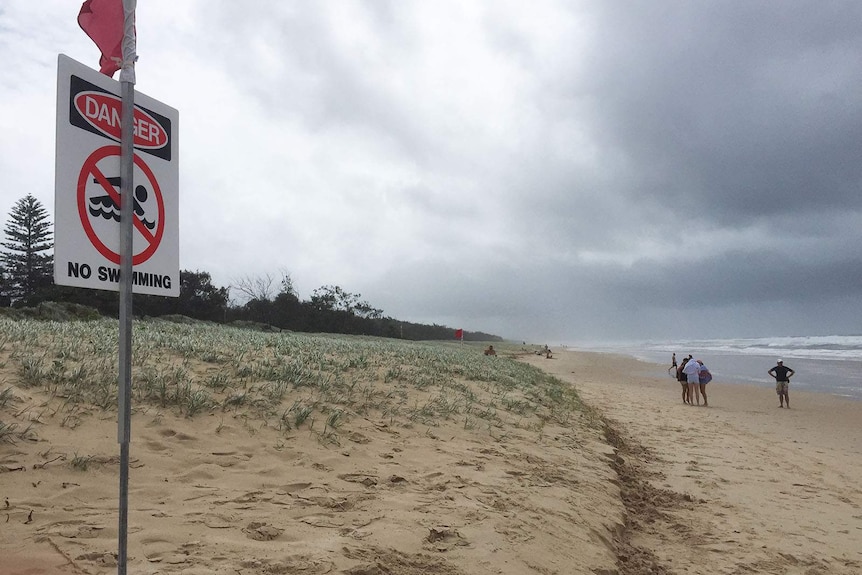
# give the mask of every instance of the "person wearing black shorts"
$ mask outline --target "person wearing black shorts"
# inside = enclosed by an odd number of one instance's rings
[[[676,368],[676,375],[677,379],[681,385],[682,389],[682,399],[684,404],[689,404],[690,400],[687,375],[683,370],[690,358],[687,357],[683,359],[681,364]]]

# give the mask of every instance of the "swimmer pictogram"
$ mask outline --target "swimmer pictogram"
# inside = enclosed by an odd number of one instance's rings
[[[107,219],[112,219],[119,223],[120,221],[120,207],[109,193],[101,196],[90,197],[89,202],[89,211],[92,216]],[[145,211],[142,205],[147,199],[149,194],[145,186],[141,185],[136,185],[134,193],[134,203],[133,210],[135,215],[140,218],[142,224],[150,230],[154,229],[156,225],[155,220],[150,221],[145,218]],[[110,177],[105,180],[113,187],[117,189],[121,188],[121,181],[120,177]],[[99,183],[98,179],[94,178],[92,183]]]

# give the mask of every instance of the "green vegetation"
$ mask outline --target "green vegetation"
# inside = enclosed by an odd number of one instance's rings
[[[565,423],[582,407],[574,389],[539,370],[506,356],[505,344],[496,358],[482,355],[482,346],[449,342],[416,342],[356,336],[254,331],[211,324],[151,320],[135,322],[133,342],[133,408],[138,411],[171,412],[189,417],[207,413],[230,415],[289,434],[306,428],[327,443],[338,443],[341,426],[355,416],[381,418],[391,425],[435,427],[447,419],[468,429],[493,430],[508,425],[540,431],[547,422]],[[5,338],[0,349],[0,362],[17,371],[16,386],[42,390],[65,426],[74,427],[93,409],[109,411],[117,409],[117,321],[109,320],[56,322],[0,318],[0,331]],[[10,411],[2,408],[12,401],[12,391],[0,393],[0,420]],[[13,440],[12,429],[6,424],[4,439]]]
[[[7,305],[12,301],[31,302],[33,297],[52,284],[53,256],[49,253],[53,246],[51,224],[46,210],[34,196],[29,194],[14,204],[4,230],[7,241],[0,243],[4,249],[0,253],[0,303]]]

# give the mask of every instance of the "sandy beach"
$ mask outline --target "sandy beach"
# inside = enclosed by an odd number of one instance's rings
[[[571,418],[554,418],[552,406],[533,417],[507,416],[494,426],[471,425],[464,417],[406,425],[380,413],[347,416],[335,441],[321,441],[321,435],[301,426],[290,434],[230,412],[204,413],[191,418],[164,410],[138,409],[133,417],[129,501],[129,573],[210,574],[530,574],[856,574],[862,572],[862,430],[862,404],[791,392],[792,410],[778,409],[774,390],[710,383],[710,408],[683,406],[675,380],[642,378],[636,361],[600,354],[561,352],[550,359],[532,354],[518,357],[574,386],[589,408]],[[41,390],[23,386],[7,354],[0,370],[0,391],[11,389],[0,413],[2,422],[33,426],[31,438],[0,443],[0,575],[106,574],[116,572],[118,467],[116,411],[95,409],[74,413],[75,421]],[[413,388],[405,402],[422,402],[429,391]],[[467,382],[482,394],[482,382]]]
[[[653,552],[662,567],[673,573],[722,574],[763,573],[812,575],[862,573],[862,490],[858,479],[862,474],[862,403],[822,394],[807,394],[790,391],[792,409],[780,409],[772,386],[757,387],[713,382],[707,386],[710,408],[683,405],[679,385],[672,379],[649,379],[626,374],[644,372],[629,358],[570,352],[557,355],[555,360],[530,359],[534,364],[576,385],[582,397],[602,413],[625,441],[620,453],[638,483],[630,486],[653,495],[642,502],[636,493],[628,510],[634,518],[633,537],[635,544]]]

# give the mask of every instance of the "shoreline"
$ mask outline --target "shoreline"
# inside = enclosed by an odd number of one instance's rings
[[[710,403],[708,410],[716,410],[730,418],[733,423],[741,425],[752,425],[755,430],[761,430],[761,424],[755,420],[746,420],[747,417],[759,415],[770,418],[777,413],[785,411],[789,414],[800,412],[799,416],[789,416],[800,418],[805,414],[806,421],[799,423],[812,424],[807,419],[812,416],[823,420],[815,426],[803,428],[806,432],[821,436],[824,442],[841,444],[856,453],[862,454],[862,430],[858,427],[862,418],[862,403],[854,398],[818,391],[808,391],[795,389],[792,382],[790,387],[791,409],[779,409],[774,383],[759,385],[741,382],[726,382],[715,378],[706,386]],[[595,361],[625,367],[613,375],[629,386],[635,384],[642,389],[654,389],[670,404],[697,410],[699,406],[686,406],[682,404],[679,383],[673,378],[650,375],[652,369],[662,366],[623,354],[574,350],[568,350],[560,354],[583,354],[608,359]],[[559,377],[568,375],[548,371]],[[541,362],[535,362],[536,367],[544,368]]]
[[[793,367],[796,372],[790,388],[800,392],[834,395],[846,399],[862,402],[862,387],[858,383],[860,379],[857,374],[862,373],[862,361],[846,359],[817,359],[788,356],[784,359],[786,365]],[[693,348],[684,352],[676,352],[679,360],[690,352],[698,359],[702,359],[716,379],[721,383],[767,387],[774,385],[766,371],[775,364],[776,356],[705,351]],[[644,365],[643,377],[664,377],[671,362],[661,360],[658,353],[630,348],[616,350],[608,348],[565,347],[568,352],[598,353],[630,358]],[[666,354],[669,360],[672,351]]]

